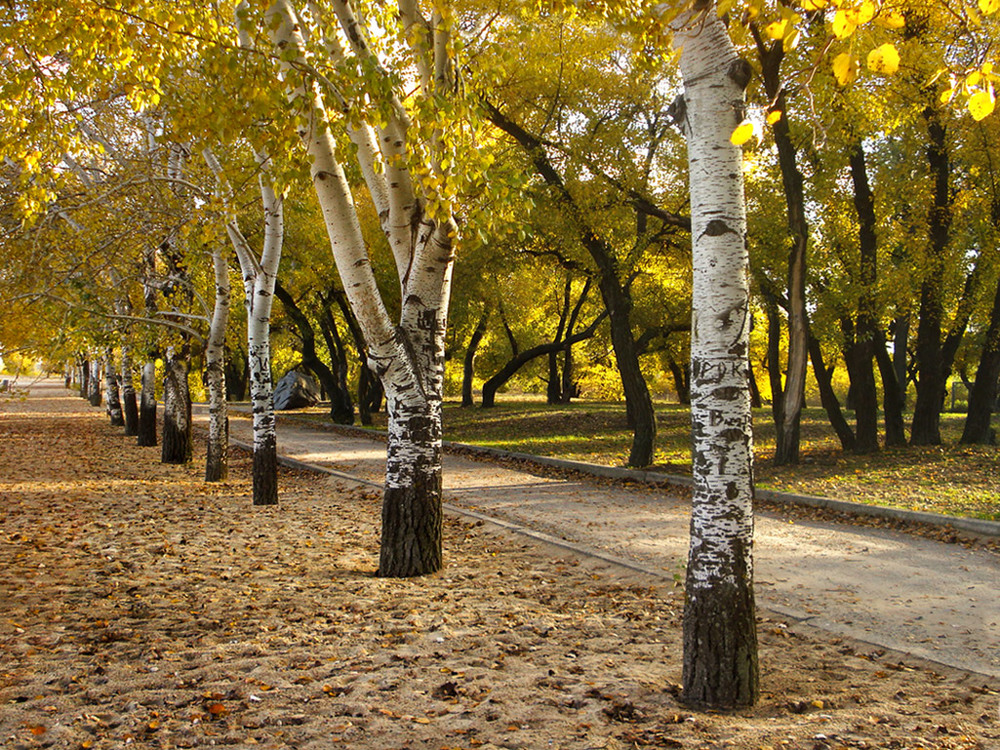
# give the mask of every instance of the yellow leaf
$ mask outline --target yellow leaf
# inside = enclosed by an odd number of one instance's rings
[[[979,0],[978,7],[984,15],[990,15],[1000,10],[1000,0]]]
[[[768,114],[766,120],[767,124],[772,125],[780,121],[783,113],[779,110],[774,110]]]
[[[745,120],[733,131],[730,137],[731,143],[738,146],[741,146],[747,142],[754,134],[755,128],[752,122]]]
[[[843,10],[838,10],[835,15],[832,28],[834,36],[838,39],[844,39],[848,37],[854,32],[856,25],[849,20],[847,12]]]
[[[971,73],[967,76],[965,80],[965,84],[970,87],[974,87],[978,85],[981,79],[981,75],[980,71],[976,70]]]
[[[845,52],[840,54],[835,57],[832,63],[833,73],[839,85],[845,86],[853,80],[856,74],[857,65],[850,54]]]
[[[942,92],[940,96],[940,102],[944,104],[950,103],[954,96],[957,91],[953,88],[949,88]]]
[[[826,6],[826,0],[801,0],[800,5],[803,10],[810,11],[820,10]]]
[[[899,29],[905,27],[905,18],[900,12],[893,10],[889,10],[883,9],[875,19],[875,23],[883,28],[894,29]]]
[[[854,23],[861,25],[869,23],[875,16],[877,12],[877,5],[870,0],[865,0],[858,9],[858,20]]]
[[[868,69],[873,72],[885,75],[893,75],[898,71],[900,62],[900,57],[898,52],[891,43],[886,43],[868,53],[867,62]]]
[[[783,20],[774,22],[765,27],[765,33],[770,39],[779,40],[784,38],[788,23],[788,19]]]
[[[995,107],[995,99],[991,90],[981,90],[969,97],[968,104],[968,108],[974,120],[979,121],[983,120],[993,112]]]

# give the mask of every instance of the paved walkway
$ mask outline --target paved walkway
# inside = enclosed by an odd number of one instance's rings
[[[773,514],[759,514],[756,531],[756,579],[758,604],[790,620],[951,666],[1000,678],[1000,555],[888,530],[824,522],[794,521]],[[540,536],[548,536],[668,577],[682,574],[688,541],[689,503],[660,490],[587,479],[551,477],[449,454],[445,459],[445,499],[456,509],[481,513]],[[385,444],[359,436],[349,436],[279,417],[278,446],[280,455],[378,483],[384,476]],[[234,417],[230,429],[233,440],[250,443],[250,421]]]

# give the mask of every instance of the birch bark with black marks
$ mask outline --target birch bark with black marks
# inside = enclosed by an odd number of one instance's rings
[[[205,481],[224,481],[228,476],[228,450],[229,436],[228,407],[226,396],[225,339],[231,301],[231,296],[228,265],[220,245],[216,242],[212,248],[212,255],[215,285],[215,302],[205,352],[205,371],[208,395],[209,421],[205,476]]]
[[[124,424],[124,432],[126,436],[134,437],[138,435],[139,423],[137,399],[134,384],[133,364],[131,352],[131,347],[127,344],[123,344],[121,348],[121,368],[120,372],[121,388],[121,395]]]
[[[161,462],[169,464],[185,464],[192,460],[193,448],[190,393],[188,379],[188,353],[185,347],[168,347],[164,360],[164,408],[161,453]]]
[[[124,419],[116,370],[114,360],[114,351],[109,347],[105,350],[104,361],[105,385],[105,398],[111,426],[124,426]]]
[[[273,505],[279,503],[276,425],[273,402],[273,383],[270,353],[270,321],[276,280],[284,236],[283,197],[276,192],[270,172],[270,158],[263,152],[256,152],[255,157],[259,168],[258,183],[264,216],[263,245],[259,259],[251,249],[239,226],[233,202],[232,190],[214,153],[207,147],[202,153],[204,161],[216,177],[219,195],[223,200],[226,208],[225,227],[241,268],[244,290],[244,302],[247,315],[247,345],[250,395],[253,430],[253,505]]]
[[[688,146],[693,248],[693,297],[691,371],[694,487],[684,617],[682,699],[688,704],[721,709],[752,705],[759,696],[759,683],[753,576],[753,517],[752,430],[748,378],[749,302],[748,263],[741,149],[730,142],[730,135],[742,119],[749,66],[738,57],[713,3],[706,3],[674,21],[675,45],[680,48],[685,110],[682,122]]]
[[[434,195],[420,193],[408,170],[407,135],[410,123],[403,104],[403,95],[448,97],[452,89],[448,20],[436,11],[431,19],[422,18],[415,2],[399,2],[400,22],[413,32],[409,34],[416,89],[397,94],[397,83],[368,45],[363,28],[348,1],[333,4],[333,13],[350,46],[350,53],[365,62],[383,84],[376,95],[384,97],[386,119],[378,127],[354,122],[352,115],[341,125],[356,148],[354,154],[394,257],[400,285],[401,308],[398,323],[392,321],[376,283],[350,185],[333,138],[331,116],[347,115],[348,105],[338,94],[307,78],[303,85],[287,93],[304,121],[299,133],[311,160],[311,174],[335,260],[347,296],[369,348],[369,363],[384,384],[389,419],[386,474],[378,575],[404,578],[434,572],[442,567],[441,452],[441,409],[444,369],[444,344],[457,226],[451,214],[441,206],[429,211]],[[288,77],[294,66],[309,67],[298,14],[289,0],[278,0],[269,12],[272,37]],[[440,180],[446,179],[451,167],[440,154],[442,143],[434,133],[426,145],[431,154],[427,169]],[[344,55],[337,37],[323,39],[330,56]],[[334,102],[328,110],[324,95]]]

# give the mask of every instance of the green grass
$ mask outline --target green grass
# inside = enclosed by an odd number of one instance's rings
[[[957,446],[964,422],[963,414],[945,414],[942,418],[943,446],[892,448],[867,457],[843,453],[822,409],[811,408],[804,411],[801,434],[801,462],[795,466],[775,468],[771,463],[774,450],[774,430],[769,409],[754,411],[756,484],[762,488],[924,511],[1000,520],[1000,450],[994,446]],[[445,403],[445,438],[451,441],[608,465],[625,465],[631,438],[621,403],[580,401],[567,405],[548,406],[537,398],[501,401],[493,409],[463,408],[454,403]],[[654,468],[668,473],[690,474],[690,433],[688,409],[674,404],[657,404],[658,434]],[[376,427],[385,428],[385,414],[376,415]]]

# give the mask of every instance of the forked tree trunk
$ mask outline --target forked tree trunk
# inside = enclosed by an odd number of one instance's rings
[[[221,247],[217,243],[213,247],[213,266],[215,278],[215,302],[209,334],[206,344],[206,377],[208,394],[209,422],[205,477],[206,481],[224,481],[228,476],[228,453],[229,431],[225,376],[225,338],[231,299],[228,266]]]
[[[271,176],[270,159],[264,152],[256,152],[255,157],[260,168],[258,182],[264,216],[263,245],[259,261],[255,256],[239,227],[233,201],[232,191],[213,152],[207,147],[202,153],[204,160],[217,179],[219,194],[227,204],[226,229],[242,271],[247,320],[248,363],[253,431],[253,505],[274,505],[278,503],[277,448],[270,353],[270,321],[276,277],[283,243],[283,198],[276,193]],[[246,34],[241,30],[242,43],[249,44]]]
[[[155,392],[156,383],[155,368],[155,359],[150,359],[144,364],[141,376],[141,382],[140,401],[138,419],[137,444],[141,446],[148,447],[157,445],[157,404]]]
[[[125,432],[126,436],[134,437],[138,434],[139,424],[138,408],[133,378],[131,351],[129,345],[123,345],[121,363],[121,395]]]
[[[124,426],[124,419],[117,377],[114,365],[113,349],[107,347],[104,359],[105,379],[105,398],[111,426]]]
[[[760,694],[753,580],[753,521],[752,430],[748,378],[749,306],[748,265],[741,151],[729,138],[743,116],[744,90],[750,74],[748,65],[738,58],[713,2],[681,16],[675,24],[675,45],[682,50],[680,58],[685,116],[681,119],[688,144],[693,246],[693,304],[691,366],[694,489],[692,499],[691,539],[687,570],[683,644],[683,699],[687,704],[722,709],[753,705]]]
[[[189,368],[185,349],[177,350],[170,346],[167,351],[164,364],[164,402],[163,431],[161,451],[161,462],[171,464],[183,464],[191,461],[193,452],[191,409],[190,393],[187,377]]]
[[[311,159],[311,173],[341,281],[370,350],[368,362],[384,383],[390,420],[378,575],[405,578],[435,572],[442,565],[441,464],[441,408],[444,368],[444,346],[457,226],[447,209],[432,209],[407,169],[409,162],[407,131],[409,124],[396,81],[387,76],[383,80],[387,122],[377,126],[348,123],[346,129],[394,259],[400,286],[400,310],[398,324],[390,317],[374,275],[349,182],[326,114],[325,91],[315,82],[290,94],[302,117],[300,135]],[[436,10],[430,20],[424,19],[415,3],[399,3],[400,23],[409,30],[418,90],[407,89],[405,96],[448,97],[452,93],[449,20]],[[307,52],[296,13],[289,0],[277,0],[268,12],[274,42],[287,69],[296,61],[307,62]],[[379,71],[383,70],[350,3],[338,3],[331,6],[354,54]],[[428,146],[432,155],[426,167],[443,180],[451,172],[450,159],[439,150],[445,142],[433,135]],[[337,36],[323,39],[327,54],[336,59],[346,55]]]

